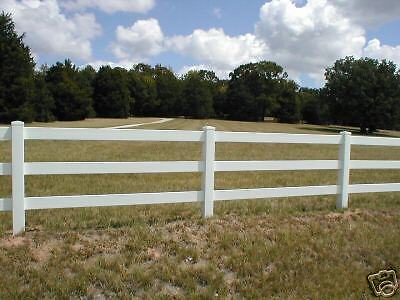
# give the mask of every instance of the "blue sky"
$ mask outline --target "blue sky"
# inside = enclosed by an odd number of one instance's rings
[[[272,60],[282,65],[292,78],[304,86],[322,86],[324,69],[336,60],[350,54],[357,57],[367,56],[379,59],[389,59],[400,65],[400,0],[292,0],[250,1],[238,0],[234,1],[150,0],[0,0],[0,9],[12,13],[18,31],[26,34],[25,41],[31,48],[38,65],[45,63],[51,64],[69,57],[78,65],[92,64],[97,67],[103,64],[128,68],[139,62],[171,66],[177,74],[184,74],[187,70],[204,68],[214,70],[219,77],[228,78],[228,73],[241,64],[263,60]]]
[[[93,43],[97,59],[106,60],[112,60],[113,56],[111,52],[106,49],[114,35],[117,25],[130,26],[135,22],[141,19],[153,18],[157,19],[165,36],[182,35],[188,35],[197,29],[223,28],[226,34],[231,35],[238,35],[253,31],[255,22],[259,14],[259,9],[265,1],[181,1],[161,1],[157,2],[153,9],[144,14],[130,13],[119,12],[111,16],[100,11],[95,12],[99,22],[103,25],[104,35],[96,39]],[[150,59],[150,63],[154,64],[159,63],[166,65],[171,65],[176,72],[185,65],[195,64],[194,60],[185,55],[180,55],[170,51],[161,54],[156,57]]]

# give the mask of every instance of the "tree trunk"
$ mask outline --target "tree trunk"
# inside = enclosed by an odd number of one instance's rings
[[[367,134],[366,125],[362,124],[360,126],[360,133],[363,134]]]

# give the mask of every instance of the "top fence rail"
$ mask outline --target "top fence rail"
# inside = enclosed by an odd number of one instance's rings
[[[341,135],[323,135],[301,134],[272,133],[245,132],[220,132],[216,131],[216,142],[226,142],[249,143],[288,143],[311,144],[340,144]]]
[[[25,139],[32,140],[88,140],[111,141],[151,141],[198,142],[202,141],[203,131],[164,130],[154,130],[132,129],[114,129],[84,128],[25,128]]]
[[[354,145],[358,145],[377,146],[396,146],[400,147],[400,138],[377,137],[375,137],[355,136],[352,136],[351,140],[351,144]]]
[[[89,128],[48,128],[26,127],[24,130],[24,138],[27,140],[81,140],[104,141],[151,141],[192,142],[201,142],[204,140],[203,131],[169,130],[123,129],[125,130]],[[293,143],[298,144],[330,144],[337,145],[341,143],[341,135],[298,134],[276,133],[244,132],[233,132],[215,131],[215,142],[252,143],[282,143],[289,144]],[[351,145],[382,146],[395,146],[400,147],[400,138],[378,137],[351,136]],[[0,140],[11,140],[11,127],[0,127]]]
[[[0,127],[0,140],[10,140],[11,138],[11,127]]]

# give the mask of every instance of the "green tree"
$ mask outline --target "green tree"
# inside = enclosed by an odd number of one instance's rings
[[[58,120],[81,120],[87,117],[92,109],[91,106],[91,100],[90,95],[87,90],[80,85],[78,68],[69,60],[65,60],[64,64],[59,62],[49,68],[46,77],[46,81],[55,101],[55,105],[54,114]]]
[[[201,71],[189,71],[184,77],[183,81],[184,89],[183,87],[184,115],[189,116],[195,118],[208,118],[214,116],[213,105],[213,95],[208,82],[204,76],[205,73]]]
[[[216,83],[215,93],[213,99],[213,106],[216,117],[221,118],[226,118],[226,113],[228,110],[227,103],[228,85],[228,81],[226,80],[219,80],[217,84]]]
[[[144,116],[152,116],[156,115],[159,104],[157,97],[157,87],[156,82],[154,78],[154,71],[150,65],[142,64],[138,64],[133,67],[129,72],[128,81],[128,85],[130,92],[131,99],[132,99],[130,107],[131,111],[131,115]]]
[[[288,123],[295,123],[299,122],[300,118],[300,105],[299,98],[297,93],[298,87],[294,81],[290,80],[281,80],[279,87],[279,94],[277,98],[277,108],[275,113],[275,117],[277,118],[279,122]]]
[[[271,115],[274,111],[281,81],[287,78],[287,74],[284,72],[282,67],[273,62],[265,61],[242,65],[235,69],[230,75],[229,87],[227,104],[228,114],[231,119],[258,121],[263,121],[266,115]]]
[[[392,62],[384,60],[380,62],[376,59],[366,58],[356,59],[352,57],[346,57],[335,62],[334,66],[327,69],[325,74],[326,78],[325,94],[331,108],[333,121],[338,124],[345,125],[359,126],[362,133],[373,133],[377,128],[388,129],[393,129],[397,128],[399,124],[400,90],[400,76],[398,71],[396,71],[396,65]]]
[[[301,107],[302,120],[307,123],[314,124],[328,124],[330,121],[329,106],[327,102],[323,96],[322,89],[302,88],[299,91],[299,95]]]
[[[375,131],[379,128],[384,129],[396,129],[399,125],[400,93],[400,76],[394,63],[386,60],[379,61],[375,59],[367,58],[356,59],[352,57],[348,57],[336,61],[334,65],[326,70],[326,83],[324,92],[331,107],[333,121],[339,124],[346,125],[359,126],[362,133],[371,133]]]
[[[93,108],[93,100],[94,84],[94,80],[96,76],[96,71],[92,66],[88,65],[78,71],[78,81],[79,85],[84,92],[85,94],[89,95],[91,102],[89,106],[88,118],[89,117],[95,117],[96,114]]]
[[[173,116],[180,115],[178,111],[181,107],[181,86],[180,82],[172,71],[171,69],[164,67],[160,65],[156,65],[154,69],[154,76],[156,84],[157,90],[157,101],[159,104],[157,111],[157,115],[162,116]]]
[[[199,70],[199,74],[203,81],[205,81],[212,95],[213,111],[214,117],[216,113],[215,108],[215,101],[219,101],[223,103],[226,99],[227,85],[226,86],[227,81],[221,81],[216,75],[213,71],[207,70]]]
[[[20,120],[28,122],[33,121],[35,116],[33,105],[34,91],[34,63],[30,53],[30,48],[23,43],[23,35],[18,35],[15,29],[15,26],[10,14],[0,13],[0,122],[8,123],[14,120]]]
[[[44,122],[48,122],[56,120],[53,112],[55,108],[55,104],[53,96],[49,89],[45,80],[47,70],[47,66],[43,65],[39,71],[35,72],[35,88],[33,101],[33,105],[35,112],[35,121]]]
[[[97,116],[103,117],[127,118],[130,114],[130,92],[128,86],[128,75],[126,70],[121,68],[112,68],[109,66],[102,66],[99,70],[94,81],[94,106]]]

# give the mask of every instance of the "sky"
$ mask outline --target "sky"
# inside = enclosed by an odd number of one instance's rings
[[[241,64],[263,60],[274,61],[284,67],[290,78],[296,80],[301,86],[320,87],[324,82],[324,70],[338,59],[351,55],[358,58],[366,56],[378,59],[388,59],[400,66],[400,0],[250,0],[101,0],[0,0],[0,10],[11,13],[18,33],[25,33],[24,41],[30,47],[37,66],[54,63],[69,58],[78,66],[92,65],[97,68],[105,64],[129,68],[138,63],[160,64],[171,67],[178,76],[192,69],[211,69],[222,79],[229,78],[229,73]]]

